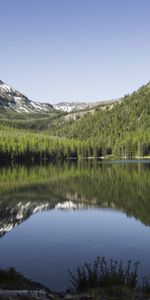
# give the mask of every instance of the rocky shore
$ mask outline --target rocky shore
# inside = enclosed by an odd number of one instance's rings
[[[56,300],[150,300],[150,294],[144,294],[140,292],[136,291],[137,292],[127,289],[120,289],[120,287],[114,287],[114,289],[109,290],[104,290],[100,291],[94,290],[88,291],[88,293],[75,294],[71,293],[55,293],[50,291],[46,289],[36,290],[4,290],[0,289],[0,299],[3,300],[49,300],[47,299]]]
[[[47,299],[56,300],[150,300],[150,288],[144,291],[132,288],[130,288],[126,285],[113,285],[101,288],[89,289],[85,289],[85,291],[80,293],[71,293],[69,290],[63,293],[52,292],[51,290],[41,284],[26,278],[21,274],[14,269],[15,268],[11,268],[7,270],[0,270],[0,300],[49,300]]]

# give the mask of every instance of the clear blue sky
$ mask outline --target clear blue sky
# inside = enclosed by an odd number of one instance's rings
[[[150,0],[0,0],[0,79],[19,90],[32,99],[42,101],[46,101],[53,103],[65,100],[70,101],[91,101],[116,98],[121,96],[136,89],[150,80]]]

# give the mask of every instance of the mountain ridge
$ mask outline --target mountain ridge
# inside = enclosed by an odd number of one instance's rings
[[[97,106],[101,106],[110,105],[114,103],[118,102],[123,98],[114,99],[110,100],[106,100],[91,102],[74,101],[68,102],[70,101],[64,101],[54,104],[53,105],[47,102],[39,102],[31,100],[26,96],[20,92],[13,88],[8,85],[1,80],[0,81],[0,109],[4,109],[4,111],[14,111],[20,113],[22,112],[27,113],[52,112],[52,109],[62,112],[68,113],[81,111],[91,109]]]
[[[22,112],[31,113],[46,112],[50,112],[53,108],[53,106],[51,104],[47,103],[43,103],[30,100],[30,99],[23,94],[11,87],[6,84],[1,80],[0,81],[0,109],[2,109],[5,111],[11,111],[11,110],[19,113]]]
[[[54,104],[53,106],[56,110],[60,110],[61,111],[70,113],[71,112],[76,112],[78,111],[91,109],[95,107],[100,106],[110,105],[117,102],[121,101],[122,98],[117,98],[119,99],[105,100],[93,102],[81,102],[77,101],[69,102],[65,101]]]

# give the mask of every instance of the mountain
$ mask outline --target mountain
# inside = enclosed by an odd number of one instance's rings
[[[105,101],[89,102],[61,102],[57,104],[54,104],[53,107],[57,110],[70,113],[71,112],[77,112],[83,110],[89,110],[95,107],[100,105],[101,106],[110,105],[117,102],[121,100],[121,98],[112,100]]]
[[[99,102],[87,103],[89,102],[61,102],[57,104],[54,104],[54,108],[57,110],[70,113],[71,112],[77,112],[81,110],[87,110],[92,108],[100,104]]]
[[[4,110],[8,112],[13,111],[20,113],[21,112],[25,113],[29,113],[52,112],[52,110],[56,110],[56,111],[69,113],[72,112],[77,112],[86,110],[90,110],[95,107],[97,106],[101,106],[110,105],[117,102],[121,100],[121,98],[119,99],[110,100],[106,101],[99,101],[91,103],[89,102],[62,102],[52,105],[48,103],[43,103],[30,100],[30,99],[21,93],[12,88],[0,80],[0,111]]]
[[[5,162],[12,161],[23,161],[33,162],[70,159],[70,158],[95,157],[101,158],[108,157],[126,158],[139,157],[150,157],[150,82],[130,95],[126,95],[118,101],[104,102],[91,108],[76,111],[68,113],[64,113],[52,108],[50,113],[42,113],[42,108],[40,113],[28,113],[20,114],[16,112],[13,114],[3,114],[0,109],[0,161]],[[1,82],[1,101],[3,109],[12,110],[11,107],[15,108],[19,102],[19,113],[23,107],[30,109],[34,102],[10,88]]]
[[[54,135],[55,131],[57,135],[62,136],[69,138],[87,139],[97,137],[102,138],[102,140],[107,140],[103,137],[109,137],[106,139],[111,141],[111,137],[118,139],[124,136],[128,133],[132,134],[141,128],[142,132],[149,130],[150,126],[150,84],[147,84],[131,94],[132,95],[125,95],[124,98],[120,98],[119,101],[109,102],[109,101],[101,103],[95,107],[92,114],[87,113],[80,115],[80,113],[77,114],[78,118],[68,119],[68,115],[63,117],[64,122],[58,123],[52,129]]]
[[[0,110],[9,111],[21,112],[30,113],[49,112],[51,112],[53,108],[53,106],[48,103],[42,103],[33,101],[29,99],[24,95],[21,93],[10,87],[6,84],[0,80]]]

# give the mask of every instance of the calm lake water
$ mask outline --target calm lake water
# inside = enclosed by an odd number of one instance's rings
[[[113,258],[127,262],[130,258],[133,262],[140,261],[140,276],[150,274],[150,262],[149,258],[150,248],[150,161],[138,161],[95,162],[86,162],[60,165],[52,165],[45,167],[19,167],[1,168],[0,173],[0,268],[5,268],[13,266],[24,275],[46,285],[53,290],[64,291],[69,285],[69,277],[68,270],[75,271],[77,266],[87,261],[92,261],[98,256],[104,256],[108,258]]]

